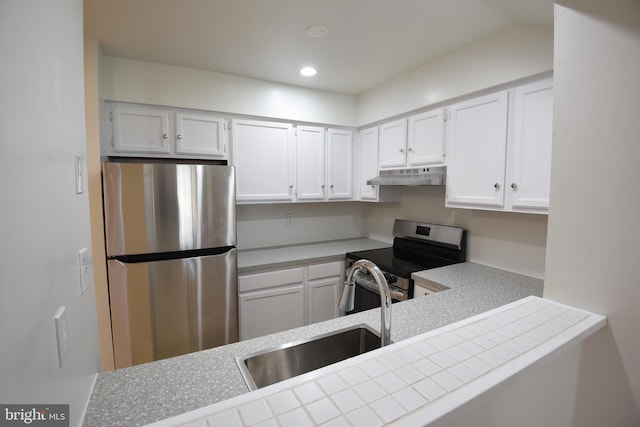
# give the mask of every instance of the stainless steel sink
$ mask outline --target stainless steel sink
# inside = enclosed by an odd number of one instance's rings
[[[252,391],[311,371],[381,347],[381,342],[379,334],[365,324],[361,324],[333,332],[316,336],[305,340],[291,343],[236,358],[237,363],[246,383]]]

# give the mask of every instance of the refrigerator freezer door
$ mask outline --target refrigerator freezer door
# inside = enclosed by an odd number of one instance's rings
[[[236,246],[235,169],[229,166],[188,164],[105,162],[103,168],[105,222],[107,257],[181,251],[231,246]]]
[[[108,260],[112,323],[116,368],[120,368],[188,353],[238,341],[237,282],[237,250],[234,248],[220,255],[136,263],[123,263],[117,260]]]

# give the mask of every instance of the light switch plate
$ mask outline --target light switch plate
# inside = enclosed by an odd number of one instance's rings
[[[56,336],[58,359],[58,366],[62,368],[69,345],[68,323],[66,309],[65,307],[59,307],[56,311],[54,318]]]
[[[82,248],[78,253],[78,261],[79,275],[80,287],[81,295],[85,293],[93,283],[92,258],[91,254],[87,248]]]
[[[84,191],[84,177],[83,162],[83,158],[78,155],[74,155],[74,165],[75,187],[75,194],[82,194]]]

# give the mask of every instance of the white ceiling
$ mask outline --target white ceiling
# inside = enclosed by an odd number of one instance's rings
[[[551,0],[84,0],[85,14],[85,37],[100,41],[104,55],[134,59],[214,71],[281,83],[352,94],[361,93],[446,53],[514,25],[524,23],[553,26],[553,4]],[[310,25],[322,25],[328,28],[328,34],[322,38],[311,38],[304,33]],[[301,77],[297,71],[304,65],[316,66],[318,74],[311,78]]]

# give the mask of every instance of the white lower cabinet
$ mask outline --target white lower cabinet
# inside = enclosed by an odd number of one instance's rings
[[[305,325],[304,316],[304,289],[303,284],[279,287],[271,289],[246,293],[239,295],[240,313],[240,339],[244,340],[290,329]]]
[[[327,263],[308,266],[307,298],[308,316],[308,324],[316,323],[322,321],[332,319],[338,317],[339,313],[338,309],[339,295],[344,278],[344,262]]]
[[[240,340],[244,340],[286,330],[337,317],[339,313],[337,308],[339,295],[344,276],[344,261],[329,262],[301,267],[242,275],[238,277],[239,300],[239,322]]]

